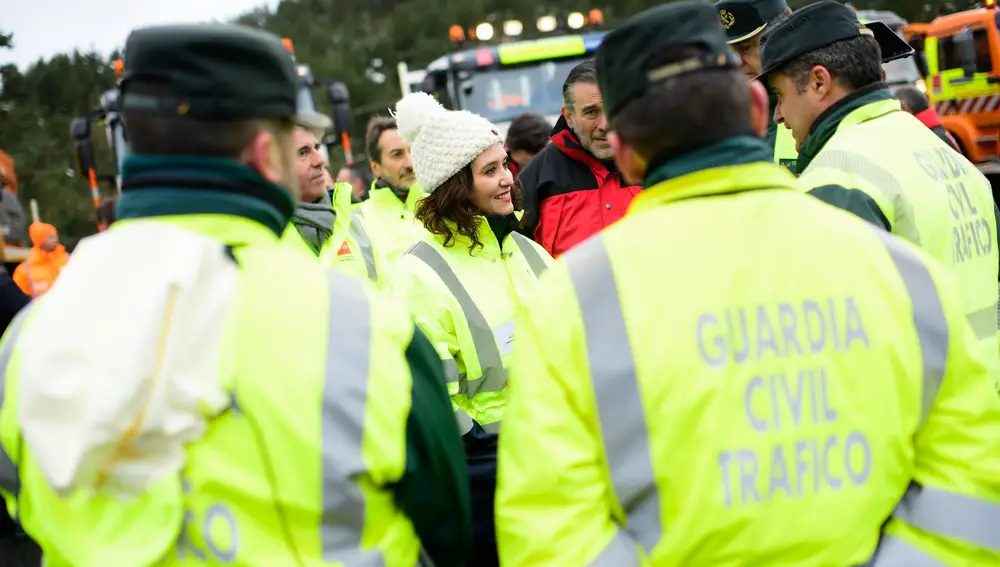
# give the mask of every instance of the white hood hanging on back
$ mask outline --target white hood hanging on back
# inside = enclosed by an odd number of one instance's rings
[[[209,418],[225,409],[229,399],[219,377],[230,308],[238,292],[238,268],[219,242],[164,223],[145,222],[120,226],[80,242],[53,288],[34,305],[16,347],[14,362],[20,364],[19,410],[24,439],[52,487],[64,496],[78,489],[110,490],[123,495],[134,494],[184,466],[184,445],[203,436]]]

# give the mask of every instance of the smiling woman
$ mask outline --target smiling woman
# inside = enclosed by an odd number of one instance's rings
[[[410,144],[413,167],[419,184],[430,194],[417,205],[416,216],[429,232],[401,258],[389,285],[406,300],[418,324],[436,347],[444,365],[469,463],[475,540],[468,564],[483,567],[498,566],[493,527],[493,502],[495,490],[497,434],[505,405],[507,374],[514,334],[514,318],[522,295],[531,289],[538,275],[553,261],[541,247],[513,230],[519,225],[515,210],[520,208],[520,188],[510,171],[507,156],[495,126],[483,117],[466,111],[447,111],[426,93],[412,93],[398,103],[396,110],[399,134]]]
[[[507,155],[500,144],[495,144],[486,150],[418,204],[415,216],[429,232],[442,238],[444,247],[453,247],[459,234],[470,241],[471,249],[484,248],[478,233],[484,217],[507,217],[522,208],[521,187],[511,174]]]

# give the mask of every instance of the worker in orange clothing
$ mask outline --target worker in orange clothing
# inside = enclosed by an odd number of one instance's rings
[[[26,261],[22,262],[15,270],[13,278],[22,291],[35,298],[47,291],[51,286],[68,260],[68,254],[63,246],[59,242],[57,230],[54,226],[46,223],[36,222],[29,226],[29,235],[33,245]]]

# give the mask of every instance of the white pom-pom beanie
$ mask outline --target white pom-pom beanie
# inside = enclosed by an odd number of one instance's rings
[[[431,95],[421,92],[413,92],[397,102],[394,114],[400,136],[411,145],[411,157],[417,182],[424,191],[430,193],[475,159],[484,151],[495,144],[502,142],[496,127],[485,118],[467,111],[448,111]]]

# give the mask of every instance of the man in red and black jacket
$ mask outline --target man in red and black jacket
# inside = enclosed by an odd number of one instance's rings
[[[608,128],[593,61],[588,59],[571,70],[563,86],[564,103],[561,116],[552,131],[551,142],[521,170],[519,178],[524,190],[524,216],[522,222],[522,232],[535,240],[554,256],[558,256],[623,217],[632,200],[641,191],[641,186],[632,184],[622,178],[613,161],[613,151],[607,137]]]
[[[947,143],[959,153],[963,153],[954,138],[943,126],[940,118],[936,111],[929,103],[927,96],[914,87],[906,86],[894,89],[894,94],[899,101],[902,109],[915,117],[931,130],[941,139]]]

